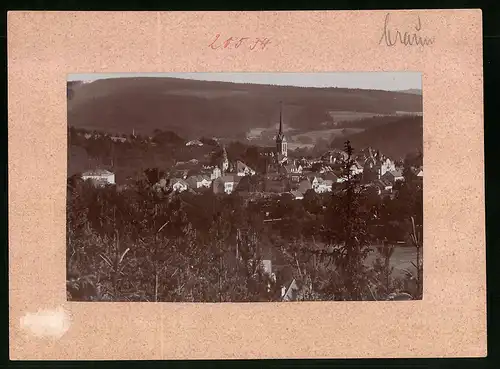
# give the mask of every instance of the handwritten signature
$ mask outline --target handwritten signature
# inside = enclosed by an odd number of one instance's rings
[[[398,29],[394,29],[395,32],[394,37],[391,37],[391,31],[389,22],[390,20],[390,15],[388,12],[385,17],[384,27],[382,35],[379,42],[379,45],[383,43],[387,46],[393,47],[397,44],[401,44],[405,46],[428,46],[432,45],[435,41],[435,37],[431,37],[423,36],[418,33],[422,30],[422,26],[420,16],[418,16],[416,25],[415,26],[415,32],[410,32],[406,31],[402,34]]]
[[[207,46],[214,50],[219,49],[237,49],[242,46],[251,50],[256,50],[254,49],[263,50],[272,42],[269,38],[264,38],[256,37],[258,38],[242,37],[230,37],[226,39],[220,40],[221,35],[216,33],[215,39]]]

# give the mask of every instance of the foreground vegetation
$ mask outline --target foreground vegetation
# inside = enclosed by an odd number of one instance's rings
[[[96,189],[76,176],[68,178],[67,217],[67,282],[69,299],[80,301],[181,301],[204,302],[242,301],[275,301],[280,299],[281,286],[293,276],[299,288],[296,300],[386,300],[396,293],[407,292],[414,300],[422,297],[421,237],[422,213],[422,187],[410,170],[405,170],[405,182],[398,184],[395,197],[382,198],[361,185],[357,177],[351,175],[352,149],[347,142],[345,149],[349,156],[343,164],[345,181],[340,189],[329,194],[319,195],[310,190],[301,201],[285,194],[269,199],[255,199],[237,194],[218,196],[209,191],[198,194],[172,192],[166,188],[155,187],[150,175],[146,175],[133,187],[118,191],[114,185]],[[400,240],[417,247],[417,259],[407,278],[394,278],[389,261],[393,247]],[[264,272],[261,262],[267,258],[281,270],[274,279]],[[377,252],[377,257],[373,265],[366,265],[366,259],[370,252]],[[373,251],[373,244],[380,245],[377,251]]]

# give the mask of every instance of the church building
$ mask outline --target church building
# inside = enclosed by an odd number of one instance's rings
[[[229,163],[228,156],[226,150],[225,145],[223,145],[223,150],[221,163],[221,167],[222,175],[225,175],[229,170]]]
[[[282,106],[280,104],[280,118],[278,136],[277,134],[276,141],[277,154],[276,156],[278,164],[286,164],[288,159],[287,154],[287,141],[285,136],[283,132]]]

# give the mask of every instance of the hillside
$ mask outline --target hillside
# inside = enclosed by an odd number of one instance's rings
[[[91,83],[68,82],[68,124],[75,127],[113,132],[151,134],[155,129],[170,130],[187,139],[197,138],[201,136],[212,136],[236,139],[244,139],[249,131],[256,128],[268,128],[273,126],[279,121],[279,101],[283,101],[285,122],[288,127],[299,132],[321,129],[337,120],[335,112],[348,112],[390,115],[399,112],[422,112],[422,98],[418,95],[406,93],[371,90],[333,88],[313,88],[201,81],[170,78],[123,78],[98,80]]]
[[[332,145],[333,148],[342,148],[346,139],[350,140],[353,148],[364,148],[370,146],[376,149],[380,149],[383,153],[395,159],[404,158],[408,153],[421,151],[423,146],[423,118],[419,116],[407,116],[382,124],[378,124],[363,131],[333,140]]]

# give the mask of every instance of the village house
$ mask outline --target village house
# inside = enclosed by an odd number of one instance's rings
[[[404,177],[401,171],[402,170],[395,170],[391,171],[387,171],[381,178],[386,179],[392,183],[393,184],[394,184],[398,181],[404,181]]]
[[[301,174],[303,170],[303,168],[301,164],[297,165],[297,163],[295,160],[290,164],[288,164],[284,166],[285,170],[287,174]]]
[[[374,181],[374,185],[378,188],[379,192],[379,195],[383,195],[385,194],[392,193],[393,188],[393,184],[387,179],[385,178]]]
[[[201,141],[197,140],[193,140],[189,141],[184,145],[189,146],[203,146],[203,143]]]
[[[332,190],[333,182],[330,180],[325,180],[322,178],[316,176],[312,178],[311,183],[312,188],[316,193],[320,193],[331,192]]]
[[[236,170],[237,176],[241,176],[254,175],[256,174],[255,170],[254,170],[247,165],[241,161],[238,160],[236,163]]]
[[[331,164],[336,164],[343,161],[347,159],[347,155],[344,151],[338,150],[331,150],[322,155],[321,160],[324,162]]]
[[[354,161],[354,163],[351,167],[350,169],[352,174],[355,175],[361,174],[364,172],[364,168],[363,167],[358,161]]]
[[[125,143],[127,140],[127,138],[123,137],[115,136],[111,136],[110,139],[114,142],[118,142]]]
[[[189,171],[191,171],[188,169],[173,169],[171,172],[171,174],[175,176],[177,178],[187,179]]]
[[[259,155],[265,157],[269,157],[273,158],[276,154],[276,148],[274,147],[260,147],[258,148],[259,152]]]
[[[165,179],[167,178],[163,178],[158,181],[158,182],[153,185],[153,189],[157,191],[163,191],[167,189],[169,184],[169,180]]]
[[[84,181],[91,180],[94,185],[99,186],[104,186],[108,184],[115,184],[115,174],[107,170],[103,169],[95,169],[97,170],[88,171],[84,172],[81,177]]]
[[[231,194],[236,188],[239,182],[241,177],[240,177],[233,175],[225,175],[223,176],[218,178],[213,181],[213,192],[216,194]]]
[[[175,164],[175,169],[178,170],[200,170],[201,168],[201,166],[198,160],[196,159],[192,159],[188,161],[177,161]]]
[[[288,191],[289,189],[290,191],[290,184],[288,180],[289,179],[283,178],[273,177],[269,177],[265,179],[264,184],[265,192],[279,193],[283,193]]]
[[[395,162],[388,158],[383,155],[378,151],[374,154],[371,148],[368,148],[368,156],[364,164],[364,171],[370,171],[375,173],[378,179],[379,179],[387,172],[396,170]]]
[[[304,197],[303,193],[297,190],[292,190],[294,191],[290,191],[290,193],[294,198],[296,200],[302,200]]]
[[[208,175],[212,181],[222,176],[222,172],[220,168],[217,166],[205,166],[201,169],[200,173],[203,175]]]
[[[206,188],[210,188],[212,183],[212,181],[208,176],[198,175],[189,176],[186,180],[190,188],[195,189]]]
[[[176,192],[182,192],[187,190],[189,186],[188,187],[188,183],[183,179],[179,178],[174,178],[170,181],[170,185],[173,191]]]
[[[396,171],[395,163],[390,159],[385,157],[383,157],[381,158],[380,167],[380,176],[382,176],[387,172],[392,171]]]
[[[327,165],[323,165],[319,168],[318,173],[323,174],[325,173],[333,171],[331,170],[333,169],[329,166]]]

